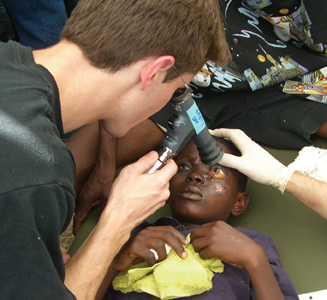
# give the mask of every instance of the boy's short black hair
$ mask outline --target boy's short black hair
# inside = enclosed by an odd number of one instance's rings
[[[240,156],[242,155],[238,148],[237,149],[233,143],[229,141],[219,137],[213,136],[216,141],[226,146],[231,154],[235,155],[236,156]],[[237,170],[238,174],[238,187],[240,192],[244,192],[246,188],[247,184],[248,177],[242,173]]]

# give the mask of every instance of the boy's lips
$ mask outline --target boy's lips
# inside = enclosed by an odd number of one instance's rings
[[[191,186],[190,185],[183,187],[178,194],[180,198],[184,199],[193,200],[200,200],[204,197],[203,196],[199,188],[195,186]]]

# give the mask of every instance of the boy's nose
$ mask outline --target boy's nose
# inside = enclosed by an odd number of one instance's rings
[[[190,172],[186,178],[186,181],[189,182],[194,182],[192,181],[199,183],[203,183],[205,182],[205,178],[204,174],[199,172],[195,170],[195,171]]]

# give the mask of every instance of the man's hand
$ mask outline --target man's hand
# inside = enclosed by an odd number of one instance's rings
[[[109,196],[108,203],[102,215],[106,212],[114,211],[121,212],[119,218],[127,220],[130,225],[131,223],[132,229],[142,222],[147,217],[163,206],[170,195],[169,186],[169,181],[173,175],[177,172],[177,166],[173,160],[169,159],[166,165],[161,169],[152,174],[146,174],[144,173],[154,165],[158,158],[158,153],[152,150],[150,153],[142,157],[138,161],[123,168],[113,185]]]
[[[287,168],[277,160],[259,145],[253,141],[242,131],[238,129],[217,129],[210,132],[215,136],[224,138],[232,141],[242,154],[242,156],[238,157],[231,154],[224,154],[223,157],[219,163],[228,167],[236,169],[258,183],[268,185],[272,185],[277,177]]]
[[[182,234],[174,228],[170,226],[149,226],[141,231],[126,243],[121,250],[116,256],[111,266],[111,268],[117,271],[124,271],[132,265],[145,260],[151,266],[158,262],[163,261],[167,256],[165,244],[168,244],[182,258],[186,258],[186,253],[183,248],[182,244],[186,245],[188,242]],[[150,249],[155,250],[158,254],[158,260],[155,259],[155,255]]]

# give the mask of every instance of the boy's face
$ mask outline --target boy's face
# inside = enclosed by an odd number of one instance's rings
[[[239,194],[237,182],[238,178],[238,174],[236,170],[225,167],[218,164],[210,167],[201,162],[196,144],[192,143],[187,146],[177,158],[176,162],[178,166],[178,172],[170,181],[170,190],[171,194],[168,200],[173,217],[177,219],[181,223],[189,225],[195,224],[199,225],[218,220],[226,221],[231,213],[236,202]],[[227,154],[228,152],[227,147],[220,145]]]

